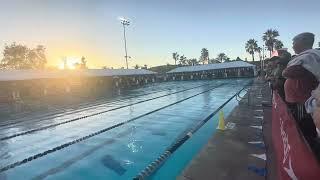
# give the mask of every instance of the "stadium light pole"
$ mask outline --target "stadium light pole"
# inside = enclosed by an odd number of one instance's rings
[[[127,50],[126,37],[126,33],[125,29],[126,31],[126,26],[129,26],[130,24],[129,20],[128,20],[124,18],[120,18],[120,21],[123,26],[124,38],[125,52],[125,57],[127,69],[128,69],[128,58],[130,58],[127,54]]]
[[[265,50],[267,50],[267,48],[264,44],[262,49],[263,51],[262,65],[263,70],[264,69],[265,63],[265,59],[266,55],[265,54]]]

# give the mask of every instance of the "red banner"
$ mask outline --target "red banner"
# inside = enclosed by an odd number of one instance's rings
[[[274,93],[273,99],[272,118],[272,139],[275,152],[277,160],[278,179],[285,180],[293,179],[294,180],[298,179],[301,180],[320,180],[320,167],[313,153],[299,132],[295,121],[291,114],[288,110],[286,105],[277,93]]]

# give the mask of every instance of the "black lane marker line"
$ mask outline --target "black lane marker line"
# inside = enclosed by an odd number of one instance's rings
[[[141,180],[145,179],[151,175],[158,170],[175,151],[189,139],[190,139],[193,134],[195,133],[207,122],[215,115],[227,104],[235,97],[244,89],[251,83],[248,83],[240,90],[226,101],[220,106],[212,113],[203,120],[196,124],[194,128],[190,129],[187,130],[183,136],[179,138],[171,145],[155,160],[151,163],[137,175],[132,179],[134,180]]]
[[[94,116],[102,114],[108,112],[116,110],[127,107],[145,102],[157,99],[171,95],[187,91],[193,89],[208,85],[209,84],[206,84],[202,85],[186,89],[176,92],[171,93],[164,95],[159,96],[152,98],[140,101],[127,105],[121,106],[104,111],[99,112],[84,116],[79,117],[69,120],[58,123],[53,124],[46,126],[45,126],[38,128],[33,129],[23,132],[18,133],[0,138],[0,141],[2,141],[6,140],[20,136],[26,135],[32,133],[50,128],[65,124],[83,119]]]
[[[136,120],[143,117],[161,110],[177,104],[197,96],[213,90],[226,84],[224,83],[214,87],[201,92],[183,99],[157,109],[141,115],[123,122],[114,125],[98,131],[69,142],[66,143],[53,148],[45,151],[16,162],[0,168],[0,173],[1,173],[8,170],[27,163],[34,160],[52,153],[65,148],[69,146],[83,141],[100,134],[108,131],[115,128]]]
[[[114,143],[117,140],[112,139],[108,139],[102,143],[88,150],[83,153],[68,160],[64,162],[58,166],[50,169],[45,172],[41,173],[41,174],[36,176],[31,179],[34,180],[41,180],[46,178],[51,175],[53,175],[60,172],[65,170],[65,169],[69,167],[73,164],[81,160],[90,155],[101,148],[107,145]]]
[[[80,112],[84,110],[90,110],[103,105],[105,103],[108,103],[108,101],[106,101],[103,103],[101,103],[86,107],[82,107],[82,109],[80,110],[73,110],[75,111],[68,113],[70,112],[65,113],[60,115],[54,116],[54,114],[49,115],[45,116],[44,116],[37,117],[42,119],[38,120],[31,121],[32,122],[38,122],[51,119],[54,118],[61,117],[66,115],[70,115],[71,114]],[[138,98],[136,97],[144,96],[152,94],[155,94],[163,91],[167,91],[168,89],[166,90],[162,90],[150,93],[146,93],[144,94],[131,97],[130,97],[126,99],[119,99],[115,101],[109,101],[110,105],[120,102],[125,102],[131,99]],[[12,125],[18,124],[25,121],[26,120],[20,120],[22,121],[17,121],[4,124],[0,124],[0,127],[4,127]],[[196,88],[210,84],[208,83],[207,84],[196,86],[192,88]],[[9,120],[10,121],[5,121],[7,122],[11,121]],[[30,118],[29,120],[30,122]]]

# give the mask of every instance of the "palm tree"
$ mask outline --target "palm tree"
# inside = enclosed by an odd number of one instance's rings
[[[209,64],[212,64],[221,63],[219,59],[215,58],[214,59],[210,59],[209,62]]]
[[[192,66],[197,65],[198,65],[198,62],[196,58],[191,58],[193,59],[188,59],[187,61],[188,65]]]
[[[86,66],[87,62],[84,56],[82,56],[80,66],[81,69],[87,69],[87,64]]]
[[[235,61],[241,61],[243,60],[239,57],[237,57]]]
[[[134,67],[134,69],[139,69],[140,67],[137,63]]]
[[[276,39],[274,44],[274,48],[275,50],[279,50],[279,49],[283,48],[284,45],[283,44],[281,41]]]
[[[209,60],[209,53],[207,49],[206,48],[202,48],[201,53],[200,60],[204,65],[206,61],[207,63]]]
[[[265,41],[265,44],[268,49],[270,53],[270,58],[271,56],[271,55],[274,49],[274,45],[276,41],[276,37],[280,36],[279,35],[279,32],[277,30],[273,29],[269,29],[264,33],[263,37],[263,41]]]
[[[176,64],[176,63],[179,59],[179,54],[176,52],[172,54],[173,58],[175,62],[175,66]]]
[[[183,54],[182,57],[181,55],[179,61],[180,65],[186,65],[187,59]]]
[[[259,54],[259,59],[261,62],[262,58],[261,54],[262,48],[261,47],[257,47],[255,51],[256,52]]]
[[[224,62],[231,62],[232,60],[228,57],[227,57]]]
[[[256,51],[258,47],[257,42],[255,39],[249,39],[246,43],[245,48],[247,52],[251,55],[252,55],[252,59],[254,62],[254,54]]]
[[[227,55],[224,53],[219,53],[217,57],[217,59],[221,62],[222,62],[228,59]]]

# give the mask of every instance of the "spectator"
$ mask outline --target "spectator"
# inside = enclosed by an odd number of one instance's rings
[[[272,58],[268,60],[266,71],[267,72],[266,75],[266,79],[269,83],[269,86],[273,92],[274,89],[273,86],[275,78],[276,68],[277,66],[276,61],[280,58],[277,56],[276,56],[272,57]]]
[[[312,146],[312,148],[318,160],[320,161],[320,86],[318,86],[318,87],[316,90],[312,91],[312,95],[307,101],[305,104],[307,112],[311,114],[313,118],[316,128],[317,133],[318,137],[314,139]]]
[[[285,97],[284,84],[286,80],[282,75],[283,70],[285,69],[287,65],[291,58],[291,54],[288,52],[282,52],[279,57],[276,61],[276,67],[273,73],[273,89],[277,91],[280,96],[281,96],[284,101],[285,99]]]
[[[301,66],[313,74],[317,79],[318,80],[320,80],[320,69],[319,71],[320,65],[320,51],[317,49],[312,49],[314,41],[314,34],[310,33],[302,33],[298,35],[293,39],[293,49],[297,55],[291,62],[290,61],[288,66],[299,65]]]
[[[314,98],[315,98],[315,106],[316,104],[314,111],[313,116],[315,124],[316,125],[318,134],[320,134],[320,86],[318,86],[318,88],[312,93]]]
[[[268,58],[263,61],[265,62],[264,69],[261,69],[265,72],[264,76],[265,74],[264,78],[268,79],[266,78],[268,77],[270,73],[269,62],[268,64],[269,59]]]
[[[283,76],[287,79],[284,86],[285,92],[285,98],[288,103],[291,110],[300,127],[300,128],[308,142],[312,144],[313,139],[317,136],[315,125],[312,119],[311,115],[307,114],[305,109],[304,104],[311,95],[312,90],[313,90],[318,86],[320,74],[320,51],[312,49],[314,41],[314,34],[310,33],[302,33],[293,38],[293,48],[297,56],[288,63],[287,68],[283,72]]]
[[[310,113],[313,117],[317,130],[318,134],[318,137],[320,137],[320,85],[311,93],[312,95],[307,101],[305,104],[306,109],[308,113]]]

